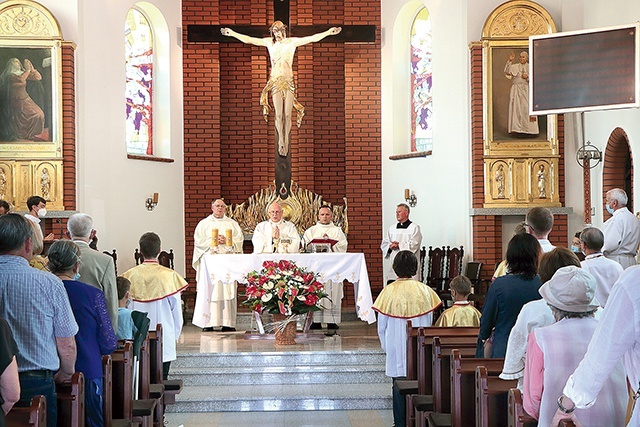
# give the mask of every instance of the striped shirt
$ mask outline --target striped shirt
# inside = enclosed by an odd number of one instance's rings
[[[57,371],[60,365],[55,338],[73,337],[78,331],[78,326],[73,315],[66,291],[61,280],[52,274],[30,267],[26,259],[12,255],[0,255],[0,316],[6,320],[12,331],[19,350],[17,357],[19,372],[34,370],[46,370]]]

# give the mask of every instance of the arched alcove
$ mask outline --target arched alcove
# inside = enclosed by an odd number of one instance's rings
[[[613,188],[622,188],[627,194],[629,199],[627,206],[633,213],[633,175],[632,156],[628,137],[626,133],[623,129],[618,127],[613,130],[608,139],[604,155],[603,174],[603,201],[605,198],[606,192]],[[605,220],[612,216],[605,210],[603,214]]]

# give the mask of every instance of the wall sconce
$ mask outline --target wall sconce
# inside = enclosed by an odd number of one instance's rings
[[[153,211],[157,205],[158,203],[158,193],[154,193],[152,197],[148,197],[145,202],[146,209],[149,211]]]
[[[410,189],[405,189],[405,199],[407,203],[408,203],[410,207],[415,207],[417,203],[417,197],[414,192],[409,190]]]

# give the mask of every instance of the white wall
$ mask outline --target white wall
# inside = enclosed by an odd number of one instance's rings
[[[181,3],[173,0],[153,0],[149,2],[156,6],[163,15],[170,33],[171,84],[170,91],[170,153],[173,163],[162,163],[127,159],[125,142],[124,69],[124,26],[126,13],[136,2],[129,0],[40,0],[60,21],[64,38],[77,44],[76,56],[77,176],[77,209],[94,217],[94,226],[98,231],[100,250],[116,249],[119,256],[118,265],[120,274],[134,265],[133,253],[139,238],[144,232],[155,231],[160,235],[165,249],[173,248],[176,255],[176,271],[185,274],[184,245],[185,238],[183,206],[182,67],[182,51],[177,42],[176,28],[181,27]],[[146,211],[144,200],[155,192],[159,192],[159,204],[153,212]]]
[[[381,232],[395,222],[394,205],[402,201],[404,188],[414,189],[418,197],[418,204],[412,211],[411,218],[423,228],[423,245],[464,245],[470,256],[472,247],[470,210],[471,198],[469,88],[469,43],[480,40],[482,28],[488,15],[504,1],[500,0],[473,1],[469,0],[440,1],[436,0],[419,0],[430,10],[433,28],[434,70],[434,108],[436,116],[432,156],[407,160],[388,160],[398,142],[394,139],[393,126],[405,126],[394,121],[391,100],[398,95],[392,83],[394,78],[394,25],[404,6],[413,0],[387,0],[382,2],[383,45],[382,50],[382,130],[383,222]],[[624,24],[640,20],[640,3],[636,0],[598,1],[564,0],[538,1],[552,16],[559,31],[564,31]],[[640,159],[638,151],[640,140],[640,112],[635,109],[584,114],[586,138],[604,151],[606,142],[612,130],[619,126],[626,131],[631,142],[634,159]],[[574,208],[574,214],[569,216],[569,232],[571,236],[583,227],[583,203],[582,170],[575,161],[575,153],[581,142],[576,140],[572,118],[567,116],[565,129],[566,205]],[[602,165],[592,170],[592,204],[596,209],[593,225],[601,226],[602,208]],[[640,174],[635,173],[635,200],[640,200]],[[568,241],[569,235],[561,237]],[[406,24],[401,30],[406,31]]]

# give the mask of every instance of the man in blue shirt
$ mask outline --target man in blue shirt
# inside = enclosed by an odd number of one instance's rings
[[[12,331],[19,350],[17,357],[21,390],[20,402],[15,406],[29,406],[32,397],[39,394],[45,395],[47,403],[47,425],[55,427],[57,418],[57,403],[55,389],[55,382],[69,381],[75,371],[76,351],[75,337],[78,329],[63,283],[53,274],[30,267],[28,263],[32,255],[32,229],[27,219],[18,214],[0,215],[0,317],[6,320]]]

